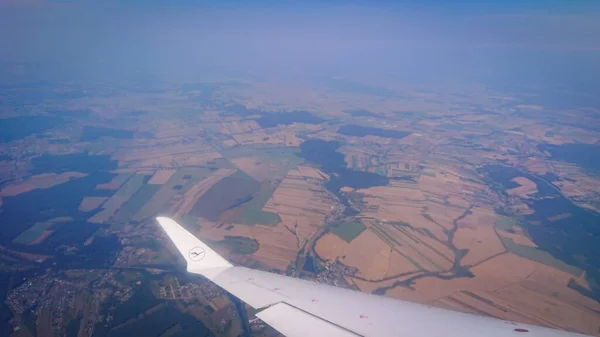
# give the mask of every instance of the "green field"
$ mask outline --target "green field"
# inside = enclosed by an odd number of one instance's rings
[[[24,231],[14,239],[11,241],[15,244],[29,244],[41,236],[45,230],[49,229],[54,223],[63,222],[67,222],[73,220],[72,218],[68,217],[59,217],[50,220],[46,222],[35,223],[35,224]]]
[[[271,185],[263,184],[258,192],[254,194],[252,199],[246,203],[244,211],[236,221],[236,223],[251,225],[263,224],[264,225],[270,225],[274,226],[281,222],[281,219],[278,214],[262,211],[262,209],[270,198],[276,187]]]
[[[284,178],[288,171],[295,168],[304,161],[296,155],[301,151],[296,147],[284,147],[266,146],[262,145],[260,146],[254,146],[234,147],[221,152],[222,155],[227,159],[231,159],[243,157],[256,157],[261,161],[266,163],[269,168],[270,178],[272,180],[280,180]]]
[[[144,185],[144,181],[147,176],[140,174],[133,174],[131,178],[127,180],[115,194],[117,196],[122,196],[131,197],[135,193]],[[121,179],[120,177],[124,176],[125,178],[129,175],[119,175],[119,180]]]
[[[24,231],[12,241],[15,244],[28,244],[30,243],[42,235],[43,232],[52,226],[52,223],[48,222],[43,223],[37,223],[30,227]]]
[[[122,205],[114,217],[114,220],[118,222],[126,222],[130,220],[138,211],[142,207],[153,197],[156,192],[160,187],[160,185],[143,185],[133,196]]]
[[[144,181],[148,177],[141,174],[134,174],[132,175],[120,175],[117,177],[125,177],[130,176],[130,179],[127,180],[113,196],[103,203],[100,211],[95,214],[92,218],[97,219],[108,219],[116,214],[123,205],[144,185]],[[93,219],[92,222],[96,222]]]
[[[507,250],[521,257],[556,268],[563,271],[571,274],[577,276],[581,275],[582,270],[576,267],[567,264],[562,261],[557,259],[547,252],[533,247],[516,244],[512,239],[499,236],[500,239]],[[507,217],[499,217],[495,223],[495,228],[498,230],[502,230],[508,232],[513,233],[512,227],[518,224],[514,219]]]
[[[241,206],[245,206],[245,203],[251,201],[254,194],[261,190],[261,184],[243,172],[239,171],[221,180],[211,187],[196,203],[190,213],[190,215],[206,218],[211,221],[218,221],[222,213],[229,210],[233,210]]]
[[[262,224],[265,225],[277,225],[281,220],[277,214],[262,211],[262,209],[271,196],[277,185],[266,183],[260,183],[242,171],[238,171],[222,180],[216,184],[198,200],[190,215],[204,217],[212,221],[217,221],[223,212],[230,211],[233,215],[224,221],[231,223],[236,223],[250,225]]]
[[[420,173],[423,175],[432,177],[436,177],[436,173],[435,172],[427,171],[425,171],[425,170]]]
[[[548,252],[533,247],[515,244],[513,240],[500,236],[499,237],[507,250],[519,256],[560,270],[571,274],[575,276],[580,276],[583,271],[579,268],[569,265],[562,261],[555,258]]]
[[[329,225],[329,231],[349,243],[353,240],[364,231],[366,227],[363,223],[359,221],[347,222],[343,222],[334,222]]]
[[[239,236],[225,236],[224,240],[223,240],[218,243],[228,247],[233,253],[238,254],[252,254],[258,250],[259,244],[257,240],[251,238]]]
[[[212,174],[214,172],[209,168],[185,168],[177,170],[174,175],[170,177],[168,181],[161,185],[156,185],[157,189],[152,196],[152,198],[148,200],[135,211],[131,220],[137,221],[141,221],[155,215],[160,212],[174,195],[184,193],[195,184]]]
[[[515,224],[516,226],[516,222],[514,219],[507,217],[498,217],[495,223],[495,227],[496,229],[500,229],[506,231],[510,231]]]
[[[121,186],[129,180],[129,178],[133,175],[130,173],[123,173],[119,174],[111,180],[111,183],[118,183],[120,187]]]

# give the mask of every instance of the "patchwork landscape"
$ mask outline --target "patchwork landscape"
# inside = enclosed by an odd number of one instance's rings
[[[1,311],[12,336],[126,336],[139,329],[159,329],[167,336],[183,333],[199,336],[214,333],[237,337],[243,328],[234,299],[216,287],[185,274],[182,261],[153,219],[158,215],[171,216],[234,263],[372,293],[460,311],[600,336],[600,247],[599,140],[597,107],[567,109],[543,105],[538,96],[473,87],[461,92],[433,92],[393,86],[394,97],[309,85],[268,85],[262,82],[224,80],[220,82],[161,86],[120,95],[103,86],[91,87],[84,93],[66,85],[56,90],[72,96],[26,102],[39,113],[25,114],[2,106],[1,130],[15,124],[31,126],[3,137],[0,146],[0,283],[9,285]],[[255,335],[273,336],[277,334],[263,324],[253,323]],[[43,92],[50,89],[24,85],[5,90]],[[23,274],[31,281],[20,283]],[[69,294],[61,284],[69,284]]]

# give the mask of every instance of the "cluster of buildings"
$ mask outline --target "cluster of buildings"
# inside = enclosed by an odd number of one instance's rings
[[[207,299],[209,301],[224,295],[224,291],[218,287],[212,284],[207,284],[208,281],[191,282],[183,285],[180,284],[178,279],[174,278],[173,282],[167,285],[159,286],[158,297],[162,299],[173,300],[177,300],[181,299],[188,300],[200,297]]]
[[[16,331],[22,326],[27,324],[26,319],[37,319],[43,315],[49,316],[53,331],[60,331],[71,318],[75,306],[75,302],[77,294],[88,287],[87,281],[68,281],[49,273],[43,275],[35,277],[25,282],[11,291],[6,298],[6,302],[14,315],[12,324]],[[31,310],[31,315],[26,311]]]

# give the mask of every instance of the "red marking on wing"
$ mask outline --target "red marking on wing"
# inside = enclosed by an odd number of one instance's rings
[[[367,319],[368,317],[369,316],[363,315],[362,314],[358,316],[362,319]]]
[[[514,331],[519,332],[529,332],[529,330],[521,328],[517,328],[515,329],[514,330]]]
[[[312,299],[312,301],[313,303],[318,302],[319,302],[318,299]]]
[[[279,289],[281,288],[275,288],[272,290],[277,291],[281,290]]]

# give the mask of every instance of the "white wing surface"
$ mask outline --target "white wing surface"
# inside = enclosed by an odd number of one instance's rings
[[[536,337],[555,337],[584,336],[579,334],[494,319],[456,312],[335,287],[271,273],[232,265],[174,221],[165,217],[158,217],[158,221],[187,262],[188,272],[202,275],[251,306],[259,310],[257,316],[283,334],[290,337],[323,336],[333,337],[342,336],[382,336],[411,337],[415,336],[436,337],[458,336],[462,337],[503,336]]]

